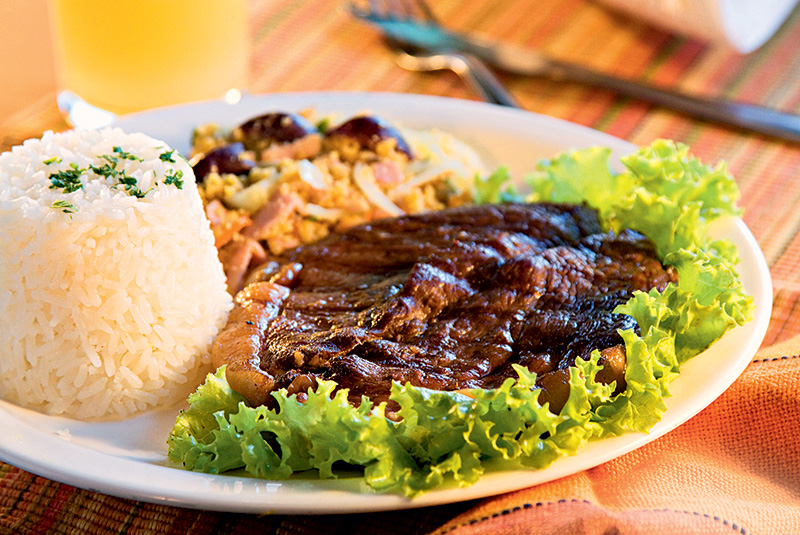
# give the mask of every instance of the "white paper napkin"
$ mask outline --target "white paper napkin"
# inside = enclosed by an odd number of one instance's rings
[[[799,0],[599,0],[601,3],[666,29],[716,43],[724,43],[743,53],[748,53],[758,48],[772,36],[788,16]]]

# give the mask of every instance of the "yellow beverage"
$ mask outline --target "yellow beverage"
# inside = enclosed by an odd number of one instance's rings
[[[247,80],[249,45],[246,0],[51,0],[51,13],[61,87],[72,91],[91,104],[116,113],[122,113],[183,102],[222,97],[231,89],[244,89]]]

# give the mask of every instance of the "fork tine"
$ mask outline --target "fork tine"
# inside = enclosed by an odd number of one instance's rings
[[[422,13],[427,23],[432,24],[440,24],[439,20],[430,7],[426,0],[415,0],[417,6]]]
[[[389,10],[385,9],[384,2],[381,0],[368,0],[367,4],[370,14],[377,16],[386,18],[388,16]]]
[[[390,10],[386,8],[384,0],[349,0],[348,4],[348,8],[351,14],[359,18],[370,20],[390,20],[393,18]]]
[[[391,7],[390,8],[398,18],[404,18],[409,20],[416,19],[428,24],[439,24],[439,21],[428,4],[425,0],[386,0]]]
[[[405,0],[385,0],[388,7],[388,11],[392,17],[399,19],[413,19],[414,15],[413,6],[410,6]]]
[[[439,21],[425,0],[366,0],[367,5],[365,9],[363,1],[350,0],[349,5],[350,12],[361,18],[403,21],[403,20],[410,21],[418,20],[429,25],[439,25]]]
[[[358,18],[366,18],[369,14],[369,10],[364,8],[362,5],[354,0],[350,0],[348,3],[348,9],[350,13],[354,16]]]

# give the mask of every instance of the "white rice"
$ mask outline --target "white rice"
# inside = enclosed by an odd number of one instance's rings
[[[72,131],[61,134],[48,133],[0,155],[0,398],[47,413],[86,419],[120,417],[186,399],[208,370],[208,348],[233,306],[190,166],[175,152],[170,163],[168,146],[142,134],[126,134],[117,128],[98,131]],[[88,167],[102,168],[105,163],[133,178],[144,196],[138,199],[115,178],[103,176]],[[72,169],[70,163],[79,169],[80,188],[73,192],[53,186],[52,175]],[[178,171],[182,173],[183,186],[163,183]],[[125,152],[143,160],[124,158]]]

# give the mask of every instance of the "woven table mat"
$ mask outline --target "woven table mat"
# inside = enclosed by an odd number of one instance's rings
[[[800,11],[796,10],[776,36],[759,50],[745,57],[726,49],[666,33],[583,0],[530,0],[470,1],[442,0],[434,4],[437,14],[453,28],[476,31],[513,44],[545,50],[555,56],[614,74],[665,85],[711,97],[720,96],[800,113]],[[744,219],[764,251],[773,278],[775,303],[764,347],[788,340],[800,332],[800,146],[702,121],[590,87],[522,77],[501,76],[525,109],[582,124],[642,145],[665,136],[691,145],[693,153],[709,164],[724,160],[741,187]],[[376,514],[332,516],[258,516],[197,511],[115,498],[61,484],[0,463],[0,534],[109,533],[294,533],[425,533],[436,530],[455,531],[478,523],[488,534],[493,528],[479,519],[505,515],[497,500]],[[464,84],[452,73],[410,73],[397,67],[376,31],[350,18],[345,5],[327,0],[254,0],[252,7],[251,93],[335,90],[406,92],[475,99]],[[56,108],[53,95],[35,102],[0,125],[0,149],[4,150],[46,130],[63,130],[68,126]],[[794,344],[769,353],[769,358],[788,359],[798,355]],[[752,524],[745,533],[765,533]],[[560,533],[596,533],[588,528]]]

